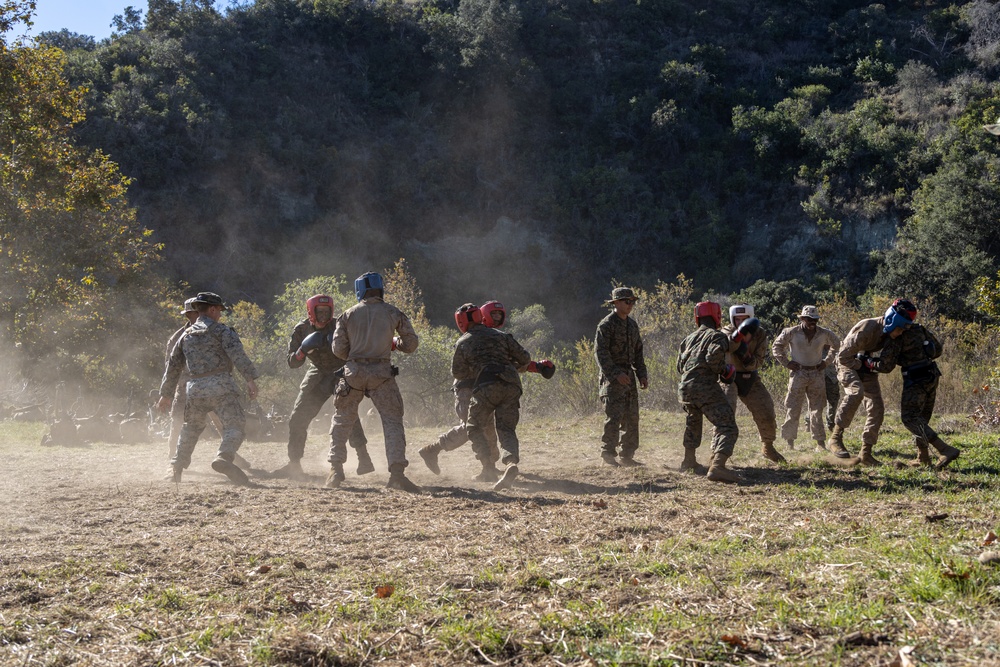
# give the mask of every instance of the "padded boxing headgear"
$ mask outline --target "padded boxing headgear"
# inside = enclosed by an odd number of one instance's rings
[[[730,307],[728,313],[730,322],[735,324],[735,317],[752,318],[756,315],[752,305],[744,304],[735,304]]]
[[[455,313],[455,319],[457,327],[462,333],[466,333],[470,324],[483,324],[483,317],[481,311],[475,304],[467,303],[460,307]]]
[[[306,301],[307,315],[310,322],[314,327],[321,328],[330,322],[333,318],[335,311],[333,299],[327,295],[320,294],[312,297]],[[328,307],[330,311],[330,318],[322,323],[318,322],[316,315],[316,309],[323,306]]]
[[[912,324],[917,314],[917,310],[915,306],[911,301],[904,299],[898,299],[885,311],[883,331],[887,335],[897,328],[908,326]]]
[[[358,302],[363,300],[366,292],[370,289],[384,289],[383,279],[379,273],[373,272],[368,272],[355,279],[355,291]]]
[[[483,324],[490,328],[500,328],[506,323],[506,310],[502,303],[498,301],[490,301],[482,305],[480,309]],[[496,310],[501,313],[499,322],[495,321],[493,314]]]
[[[695,323],[700,324],[699,319],[702,317],[711,317],[714,321],[717,329],[721,324],[721,307],[719,303],[708,301],[696,303],[694,311]]]

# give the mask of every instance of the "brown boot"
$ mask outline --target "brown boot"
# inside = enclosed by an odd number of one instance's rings
[[[512,463],[507,466],[502,477],[494,484],[493,489],[495,491],[506,489],[512,486],[514,480],[518,474],[518,469],[517,465]]]
[[[935,463],[935,468],[939,470],[943,469],[960,456],[960,450],[945,443],[938,435],[930,441],[930,445],[934,447],[940,455]]]
[[[231,482],[238,485],[245,486],[249,484],[249,480],[245,473],[238,466],[218,455],[211,463],[212,469],[227,476]]]
[[[354,448],[358,459],[358,464],[356,470],[356,474],[360,476],[374,472],[375,468],[365,445]]]
[[[844,459],[851,458],[851,454],[845,447],[843,441],[843,430],[841,426],[835,424],[827,443],[827,448],[835,457]]]
[[[916,458],[906,462],[909,467],[929,467],[933,465],[933,463],[930,458],[927,442],[922,439],[917,439],[915,443],[917,448],[918,454]]]
[[[726,463],[729,457],[729,454],[716,453],[713,456],[707,475],[707,480],[729,483],[738,483],[743,480],[738,474],[726,467]]]
[[[872,456],[872,451],[873,445],[868,443],[863,443],[861,449],[858,464],[865,466],[879,466],[883,464]]]
[[[331,463],[331,470],[326,479],[324,486],[327,489],[335,489],[339,488],[345,479],[343,464],[339,462],[335,463]]]
[[[170,481],[176,484],[181,482],[183,469],[179,467],[171,466],[168,470],[167,474],[163,477],[165,481]]]
[[[421,488],[405,477],[403,464],[396,464],[390,465],[390,477],[387,483],[387,488],[394,489],[416,494],[422,492]]]
[[[619,467],[619,464],[616,458],[616,454],[614,451],[602,450],[601,457],[604,463],[612,467]]]
[[[280,479],[301,480],[304,476],[300,461],[298,460],[290,460],[287,464],[269,474],[269,476],[273,478]]]
[[[767,441],[762,443],[762,448],[761,452],[764,457],[769,460],[778,463],[785,463],[786,459],[781,454],[777,452],[773,445],[773,441]]]
[[[436,475],[440,475],[440,469],[438,461],[438,455],[441,450],[440,444],[436,443],[435,444],[426,446],[418,450],[418,452],[430,471]]]
[[[679,469],[683,472],[691,472],[696,474],[703,475],[707,473],[707,468],[699,464],[696,459],[696,448],[685,448],[684,453],[684,457]]]
[[[494,463],[490,462],[488,463],[484,463],[482,471],[477,475],[473,477],[473,481],[482,482],[492,484],[496,482],[500,479],[500,471],[496,468]]]

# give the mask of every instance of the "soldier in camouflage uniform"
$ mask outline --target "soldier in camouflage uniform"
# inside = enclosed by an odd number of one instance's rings
[[[473,321],[456,344],[452,362],[452,374],[457,381],[473,381],[473,391],[469,406],[468,435],[477,458],[483,466],[483,477],[487,478],[494,464],[485,431],[490,422],[495,422],[502,462],[506,467],[503,474],[493,487],[496,491],[510,487],[518,473],[519,443],[516,433],[522,389],[519,371],[542,372],[549,378],[554,367],[550,361],[533,362],[528,352],[509,334]]]
[[[287,448],[289,461],[286,465],[272,473],[273,477],[303,479],[304,475],[301,466],[309,425],[318,414],[329,397],[333,395],[338,380],[337,373],[344,365],[346,361],[335,356],[332,350],[332,339],[336,324],[334,318],[334,302],[330,296],[320,294],[312,297],[306,301],[307,318],[298,323],[293,330],[288,345],[287,362],[289,367],[294,369],[303,366],[308,358],[310,365],[301,383],[288,423],[289,437]],[[350,444],[356,451],[358,461],[357,474],[362,475],[375,471],[366,447],[367,440],[359,419],[350,434]]]
[[[632,289],[624,287],[614,288],[610,299],[606,303],[614,308],[598,325],[595,337],[595,354],[600,371],[599,380],[599,394],[606,415],[603,432],[601,457],[606,464],[616,467],[619,441],[621,445],[620,465],[629,466],[639,465],[633,458],[639,444],[639,411],[637,382],[644,390],[648,388],[648,375],[643,354],[643,346],[637,322],[629,316],[637,299]]]
[[[800,325],[783,329],[772,344],[772,354],[777,362],[790,370],[788,386],[784,402],[786,409],[786,418],[781,427],[781,434],[790,449],[794,448],[803,402],[808,401],[809,423],[816,446],[823,450],[826,436],[821,415],[825,401],[826,391],[824,371],[826,366],[835,362],[835,351],[840,345],[839,337],[832,331],[818,325],[819,313],[815,305],[807,305],[800,311]]]
[[[256,378],[260,375],[246,354],[239,337],[234,330],[218,321],[226,307],[221,297],[213,293],[198,293],[193,303],[199,314],[198,319],[187,329],[173,349],[160,388],[160,409],[165,411],[170,407],[181,373],[186,369],[189,373],[184,423],[175,455],[171,462],[173,481],[180,482],[183,469],[189,467],[193,450],[206,425],[209,412],[215,412],[223,424],[222,441],[211,467],[239,485],[248,483],[245,473],[232,462],[245,437],[245,416],[240,401],[240,392],[231,373],[234,366],[246,380],[250,399],[257,396]]]
[[[438,459],[439,452],[456,450],[469,441],[468,426],[469,405],[473,394],[474,380],[456,380],[453,384],[452,390],[455,395],[455,410],[460,419],[460,423],[441,435],[436,443],[421,448],[418,452],[430,470],[437,475],[441,474]],[[500,327],[506,319],[506,312],[498,302],[491,302],[480,308],[471,303],[466,303],[455,312],[456,324],[463,335],[471,324]],[[501,473],[494,467],[499,458],[495,421],[488,421],[484,426],[484,435],[490,447],[491,466],[484,466],[483,471],[474,477],[474,481],[497,482]],[[495,305],[499,305],[503,313],[499,323],[494,323],[493,317],[488,314],[484,317],[482,310],[488,306],[493,310]]]
[[[772,398],[759,376],[759,371],[763,366],[769,347],[767,333],[760,327],[747,344],[747,354],[742,356],[729,351],[726,356],[726,362],[734,366],[736,374],[733,382],[720,382],[720,386],[723,390],[729,403],[735,412],[737,397],[747,407],[757,427],[762,446],[761,452],[764,457],[775,462],[785,462],[784,457],[773,448],[777,430],[775,410]],[[754,317],[753,305],[746,304],[735,304],[729,308],[730,323],[721,330],[727,337],[731,337],[742,323]]]
[[[726,462],[731,456],[739,433],[734,411],[717,381],[731,382],[735,375],[735,368],[726,362],[726,354],[738,349],[737,343],[718,330],[721,323],[721,307],[716,302],[700,302],[695,307],[695,321],[700,327],[681,342],[676,368],[680,376],[677,395],[687,415],[683,439],[684,455],[681,471],[697,471],[701,468],[696,461],[696,450],[701,444],[703,416],[714,425],[713,454],[707,476],[709,480],[733,483],[741,481],[740,476],[726,467]]]
[[[177,443],[184,421],[183,413],[186,397],[187,371],[183,370],[179,379],[169,414],[170,424],[168,439],[169,458],[172,460],[175,456]],[[197,319],[198,312],[194,305],[194,298],[186,300],[181,310],[182,314],[187,318],[186,324],[171,335],[166,345],[164,367],[168,366],[171,353],[178,340]]]
[[[934,360],[941,355],[942,345],[933,333],[919,323],[914,322],[917,312],[915,305],[907,299],[897,299],[886,313],[886,327],[890,338],[883,347],[881,354],[874,362],[874,369],[882,373],[891,372],[898,364],[904,380],[901,398],[901,420],[905,427],[913,434],[918,456],[908,464],[915,466],[935,466],[940,471],[960,456],[960,450],[945,443],[929,424],[933,414],[940,372]],[[929,446],[933,446],[941,456],[932,464],[929,453]]]
[[[408,317],[396,307],[383,301],[383,277],[377,273],[367,273],[355,279],[355,292],[359,303],[349,309],[338,318],[333,338],[333,354],[346,361],[343,378],[338,382],[334,403],[336,411],[332,424],[330,456],[331,471],[326,481],[325,488],[338,488],[344,480],[343,464],[346,460],[346,445],[358,419],[358,406],[366,395],[373,401],[382,421],[386,456],[390,474],[387,487],[414,493],[420,492],[420,488],[404,476],[407,464],[405,431],[402,420],[404,411],[403,401],[395,377],[397,372],[391,363],[391,351],[396,350],[410,354],[417,349],[419,340]]]
[[[827,448],[836,458],[847,459],[851,458],[850,452],[845,448],[843,440],[844,433],[851,423],[859,407],[863,404],[866,412],[866,421],[863,429],[861,454],[859,462],[866,465],[878,465],[872,454],[873,447],[877,442],[881,425],[884,419],[884,402],[878,377],[871,356],[881,350],[889,337],[884,330],[886,323],[885,316],[861,320],[853,326],[841,343],[836,356],[838,379],[844,390],[844,395],[838,406],[833,430],[827,442]]]

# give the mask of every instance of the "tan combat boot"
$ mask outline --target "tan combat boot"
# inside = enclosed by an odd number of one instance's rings
[[[399,490],[414,494],[423,492],[421,488],[404,476],[404,465],[397,463],[390,466],[390,476],[386,486],[391,489]]]
[[[176,484],[181,482],[183,469],[180,467],[171,466],[168,470],[167,474],[163,477],[165,481],[170,481]]]
[[[243,486],[249,485],[249,480],[246,474],[238,466],[218,455],[211,463],[212,469],[227,476],[232,483]]]
[[[440,443],[436,443],[420,448],[418,452],[430,471],[436,475],[440,475],[440,469],[438,461],[438,456],[441,450]]]
[[[282,479],[301,480],[304,474],[299,460],[290,460],[287,464],[276,470],[270,474],[270,477],[278,479]]]
[[[929,450],[926,441],[919,437],[915,442],[918,453],[916,458],[906,462],[907,465],[911,467],[929,467],[933,465],[929,455]]]
[[[490,462],[485,462],[480,473],[472,478],[473,481],[482,482],[492,484],[497,482],[500,478],[500,471],[496,468],[494,463]]]
[[[614,451],[602,450],[601,457],[604,463],[612,467],[620,467],[616,457],[616,453]]]
[[[842,458],[846,459],[851,457],[850,453],[845,447],[843,443],[843,430],[841,426],[835,424],[827,443],[827,448],[832,454],[838,458]]]
[[[327,489],[335,489],[339,488],[345,479],[343,464],[339,462],[331,463],[331,470],[326,479],[324,486]]]
[[[361,476],[376,471],[365,444],[355,448],[356,454],[358,459],[358,463],[356,471],[357,475]]]
[[[761,452],[764,457],[769,460],[778,463],[785,463],[786,459],[778,452],[776,450],[773,445],[773,441],[766,441],[762,443],[762,448]]]
[[[865,466],[878,466],[883,464],[872,456],[872,451],[873,445],[868,443],[863,443],[861,449],[858,464]]]
[[[684,457],[679,469],[683,472],[690,472],[702,475],[706,474],[707,470],[705,467],[699,464],[696,459],[696,448],[685,448],[684,453]]]
[[[938,435],[930,441],[930,445],[934,447],[940,455],[935,463],[935,468],[939,470],[943,469],[960,456],[960,450],[945,443]]]
[[[493,486],[493,490],[497,491],[509,488],[518,474],[518,468],[516,464],[512,463],[507,465],[503,475]]]
[[[726,463],[729,457],[729,454],[716,453],[713,456],[707,475],[707,480],[729,483],[738,483],[743,480],[738,474],[726,467]]]

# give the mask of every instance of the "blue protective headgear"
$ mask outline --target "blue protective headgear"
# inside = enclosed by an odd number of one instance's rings
[[[365,293],[370,289],[384,289],[382,276],[378,273],[374,272],[368,272],[357,278],[354,283],[356,296],[358,301],[363,300]]]
[[[908,318],[900,312],[897,308],[890,306],[887,310],[884,316],[884,322],[883,333],[888,334],[900,327],[904,327],[913,324],[913,320]]]

